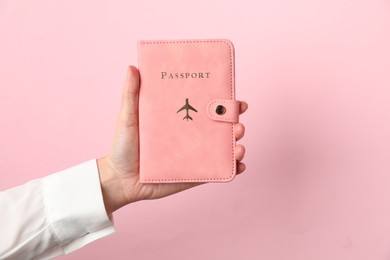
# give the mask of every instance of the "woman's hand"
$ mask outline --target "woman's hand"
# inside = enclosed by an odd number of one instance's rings
[[[125,205],[139,200],[150,199],[155,199],[167,196],[190,188],[198,185],[201,183],[177,183],[143,184],[139,182],[139,158],[138,113],[139,75],[137,68],[131,65],[128,69],[123,92],[121,109],[116,127],[116,132],[111,153],[107,156],[97,160],[98,164],[102,190],[106,210],[109,215],[116,210]],[[240,162],[244,157],[245,151],[245,147],[237,144],[236,148],[237,170],[237,174],[242,173],[245,169],[245,164]],[[234,128],[235,136],[237,140],[241,139],[244,135],[245,129],[241,123],[237,123]],[[244,113],[248,107],[247,103],[241,101],[240,108],[240,113]]]

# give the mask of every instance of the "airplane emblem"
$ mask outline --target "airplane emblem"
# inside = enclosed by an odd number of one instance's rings
[[[182,119],[185,120],[186,118],[187,122],[189,120],[193,120],[191,116],[190,118],[188,111],[189,113],[189,110],[191,110],[195,112],[199,112],[197,110],[190,105],[189,104],[188,98],[186,98],[186,102],[184,106],[177,111],[178,114],[181,111],[186,110],[186,116]]]

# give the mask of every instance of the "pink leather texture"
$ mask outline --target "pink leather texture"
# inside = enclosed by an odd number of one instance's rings
[[[227,182],[234,178],[236,171],[236,161],[234,156],[235,142],[233,131],[233,123],[238,121],[238,110],[235,99],[234,54],[234,49],[231,41],[220,39],[202,40],[141,41],[138,45],[139,68],[141,82],[139,102],[140,160],[140,175],[142,183],[181,182]],[[217,105],[221,105],[219,113],[217,109]]]

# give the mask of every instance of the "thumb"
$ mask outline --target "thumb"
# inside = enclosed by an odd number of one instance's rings
[[[122,95],[122,101],[119,118],[119,128],[134,128],[138,126],[138,108],[139,86],[139,73],[137,68],[133,66],[128,66],[127,73]]]
[[[125,172],[135,172],[138,168],[138,107],[139,85],[139,73],[136,67],[130,65],[128,68],[122,95],[122,103],[116,126],[116,130],[111,153],[111,159],[116,169],[120,169]]]

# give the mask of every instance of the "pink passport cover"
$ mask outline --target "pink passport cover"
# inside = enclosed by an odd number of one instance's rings
[[[161,41],[142,41],[138,42],[139,67],[141,83],[139,101],[140,163],[140,178],[142,183],[180,182],[225,182],[233,179],[236,172],[236,162],[234,154],[235,140],[233,129],[234,123],[238,122],[239,108],[239,102],[235,100],[234,53],[233,45],[230,41],[221,39],[213,40],[183,40]]]

